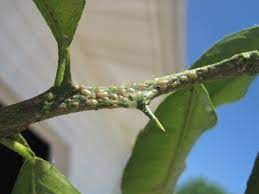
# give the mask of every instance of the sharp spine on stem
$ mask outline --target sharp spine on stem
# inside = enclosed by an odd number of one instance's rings
[[[161,123],[151,110],[148,104],[143,104],[139,109],[143,112],[144,112],[145,115],[149,117],[152,121],[154,121],[158,128],[165,132],[166,131],[165,129]]]

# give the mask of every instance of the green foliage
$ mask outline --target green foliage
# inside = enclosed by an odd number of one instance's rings
[[[256,158],[252,172],[247,183],[247,186],[245,194],[258,194],[259,192],[259,153]]]
[[[124,194],[143,194],[147,193],[154,194],[166,194],[173,190],[176,182],[182,170],[188,153],[192,147],[205,130],[215,125],[216,121],[216,117],[211,104],[217,106],[226,103],[232,102],[239,99],[244,96],[250,83],[253,81],[254,77],[248,76],[239,77],[217,81],[206,84],[206,88],[201,89],[194,88],[177,91],[169,96],[159,107],[156,114],[168,131],[164,134],[159,132],[151,121],[148,124],[138,137],[133,152],[124,172],[122,183],[122,189]],[[231,57],[236,54],[252,50],[259,49],[259,27],[254,27],[242,31],[229,36],[216,44],[204,54],[191,68],[195,68],[218,62]],[[196,108],[191,107],[193,102]]]
[[[51,30],[55,38],[58,43],[59,47],[68,47],[70,44],[72,40],[79,21],[80,20],[85,3],[85,0],[34,0],[34,1]]]
[[[259,49],[259,27],[249,28],[233,34],[224,38],[213,46],[199,58],[197,62],[195,62],[192,68],[195,68],[218,62],[231,57],[236,54]],[[250,84],[255,78],[251,76],[240,76],[240,77],[224,79],[220,80],[214,81],[205,85],[209,93],[214,106],[218,106],[226,103],[230,103],[240,99],[245,95]]]
[[[226,192],[224,190],[224,189],[217,185],[209,182],[204,179],[200,178],[199,179],[195,179],[190,181],[186,183],[179,189],[178,190],[176,194],[226,194]]]
[[[184,166],[185,159],[193,144],[205,130],[215,125],[216,121],[216,115],[213,107],[210,101],[208,94],[203,86],[197,86],[192,88],[178,91],[178,92],[172,94],[160,105],[155,113],[161,121],[166,129],[165,133],[161,132],[155,124],[151,120],[146,126],[139,136],[136,143],[131,157],[124,172],[122,183],[122,190],[124,194],[165,194],[169,192],[175,184]]]
[[[33,151],[29,148],[28,144],[21,134],[18,134],[11,137],[4,138],[0,138],[0,143],[24,157],[25,161],[20,171],[15,184],[12,194],[61,194],[59,193],[66,194],[77,194],[79,193],[72,185],[63,174],[60,173],[53,165],[46,161],[40,158],[36,157]]]
[[[59,172],[55,167],[46,161],[42,159],[36,157],[30,160],[26,160],[21,169],[14,187],[12,194],[80,194],[69,182],[66,177]]]
[[[55,86],[60,86],[64,83],[66,84],[71,82],[70,61],[70,56],[69,47],[72,41],[77,27],[83,11],[85,4],[85,0],[34,0],[35,3],[51,30],[58,44],[58,54],[59,56],[57,74],[56,72]]]

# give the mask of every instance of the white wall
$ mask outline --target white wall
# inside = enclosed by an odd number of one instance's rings
[[[84,84],[103,85],[141,80],[172,73],[181,69],[184,61],[185,4],[183,0],[88,0],[71,49],[72,57],[72,71],[74,80]],[[53,160],[56,166],[62,170],[82,193],[99,194],[113,194],[120,193],[119,188],[121,174],[129,156],[137,134],[147,121],[146,117],[137,110],[129,110],[119,109],[117,110],[107,110],[78,113],[51,119],[34,125],[36,131],[50,142],[53,146]],[[1,0],[0,8],[0,100],[7,104],[13,103],[33,96],[45,90],[52,85],[56,71],[57,51],[54,39],[32,1],[8,0]]]

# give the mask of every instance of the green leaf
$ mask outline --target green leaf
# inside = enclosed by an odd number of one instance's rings
[[[254,50],[259,50],[259,27],[258,26],[246,29],[228,36],[223,39],[213,46],[198,59],[191,68],[195,68],[215,63],[231,57],[236,54]],[[205,85],[209,93],[214,105],[217,106],[235,101],[241,99],[246,93],[249,86],[255,77],[251,76],[242,76],[234,78],[226,79],[218,81],[214,81]]]
[[[72,40],[79,21],[80,20],[85,3],[85,0],[34,0],[35,3],[51,30],[60,47],[68,47],[70,44]]]
[[[182,186],[181,187],[178,191],[177,194],[226,194],[226,191],[222,188],[216,184],[215,183],[211,183],[204,179],[200,178],[197,178],[190,181],[189,181]]]
[[[259,192],[259,153],[256,158],[252,172],[247,183],[247,186],[245,194],[258,194]]]
[[[158,108],[155,114],[163,124],[167,132],[161,132],[157,127],[154,122],[150,121],[146,126],[144,130],[139,134],[132,154],[125,169],[122,182],[122,188],[123,194],[167,194],[173,189],[178,178],[184,167],[185,159],[194,144],[203,132],[215,125],[216,121],[216,114],[210,101],[209,96],[204,86],[200,85],[191,88],[177,91],[166,98]]]
[[[40,158],[35,157],[34,159],[30,160],[26,160],[21,169],[12,192],[12,194],[79,194],[79,191],[76,190],[63,174],[62,174],[52,165],[46,161]]]

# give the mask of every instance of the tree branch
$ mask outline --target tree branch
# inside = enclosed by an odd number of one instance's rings
[[[244,75],[255,75],[259,73],[259,51],[252,51],[233,56],[232,58],[210,65],[195,69],[189,70],[155,79],[126,85],[105,87],[87,87],[74,84],[65,84],[58,87],[53,87],[38,96],[22,102],[12,105],[0,109],[0,136],[8,136],[19,132],[26,128],[30,124],[61,115],[82,111],[104,109],[110,109],[122,107],[125,108],[136,108],[141,109],[150,103],[152,99],[163,94],[175,91],[182,88],[190,87],[196,84],[203,84],[215,80]]]

